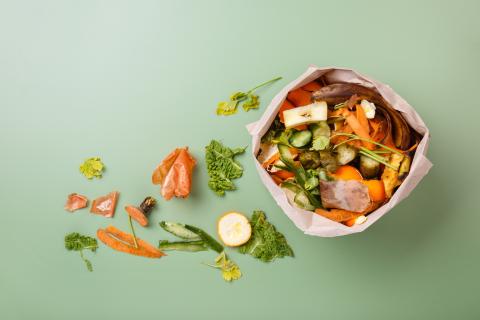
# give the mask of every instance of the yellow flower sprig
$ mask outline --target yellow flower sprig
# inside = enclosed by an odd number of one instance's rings
[[[223,101],[218,103],[216,111],[217,115],[231,115],[236,113],[238,105],[243,102],[242,108],[246,111],[253,109],[257,109],[260,105],[259,96],[254,94],[254,91],[261,87],[279,80],[283,77],[278,77],[265,82],[257,86],[246,92],[242,92],[240,91],[233,93],[230,97],[229,101]]]
[[[225,281],[230,282],[237,280],[242,276],[240,269],[236,263],[231,260],[230,261],[223,250],[222,253],[215,259],[215,263],[214,265],[206,264],[207,265],[214,268],[220,269],[222,272],[222,276]]]

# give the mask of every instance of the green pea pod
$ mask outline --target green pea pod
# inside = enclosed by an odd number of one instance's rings
[[[205,245],[219,253],[223,252],[224,251],[224,247],[217,241],[207,233],[201,229],[190,225],[185,225],[184,227],[192,232],[196,234],[204,241]]]

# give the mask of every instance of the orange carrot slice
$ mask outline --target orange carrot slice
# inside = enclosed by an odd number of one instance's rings
[[[311,82],[307,84],[300,88],[303,90],[311,92],[317,91],[321,89],[322,87],[318,82],[314,81]]]
[[[312,96],[311,92],[306,91],[300,88],[299,88],[288,93],[287,98],[290,101],[297,107],[308,105],[312,103],[312,99],[311,101]]]
[[[131,205],[127,205],[126,207],[125,205],[125,209],[129,216],[130,216],[135,220],[142,226],[145,227],[148,225],[149,221],[148,219],[142,211],[137,207]]]
[[[368,187],[370,199],[375,202],[382,202],[385,200],[386,196],[383,181],[379,180],[366,180],[362,182]]]
[[[278,112],[279,118],[282,123],[284,123],[284,120],[283,111],[289,110],[295,108],[295,107],[290,101],[286,100],[285,100],[280,107]]]
[[[352,166],[347,165],[343,165],[338,168],[335,172],[335,173],[331,174],[335,179],[340,180],[354,180],[360,181],[364,180],[359,170]]]

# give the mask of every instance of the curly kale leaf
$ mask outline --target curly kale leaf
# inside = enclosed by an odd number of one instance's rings
[[[245,244],[239,247],[239,252],[243,254],[249,254],[256,258],[266,262],[270,262],[277,258],[282,258],[286,256],[294,256],[293,250],[288,244],[284,235],[276,230],[276,229],[272,224],[267,221],[264,211],[254,211],[250,222],[252,227],[252,235],[249,241]]]
[[[85,263],[88,270],[93,271],[92,265],[90,261],[83,256],[83,250],[90,250],[94,253],[98,247],[98,244],[96,239],[92,237],[82,235],[76,232],[74,232],[65,236],[65,248],[70,251],[79,251],[82,259]]]
[[[208,183],[209,187],[219,196],[223,196],[227,190],[235,190],[236,188],[232,180],[241,177],[243,173],[243,168],[234,158],[236,155],[244,153],[246,148],[239,148],[231,149],[225,146],[221,143],[213,139],[210,144],[206,148],[206,159],[207,169],[210,179]]]

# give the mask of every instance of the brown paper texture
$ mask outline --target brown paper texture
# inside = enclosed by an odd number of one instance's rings
[[[312,65],[300,76],[282,89],[273,99],[259,121],[248,125],[247,128],[252,137],[252,153],[256,167],[262,181],[284,213],[292,220],[294,224],[306,234],[324,237],[332,237],[346,235],[363,231],[407,197],[433,165],[426,157],[430,135],[428,129],[422,119],[410,105],[387,85],[360,74],[350,69],[332,67],[320,68]],[[411,127],[423,136],[416,150],[408,176],[396,191],[389,202],[368,215],[368,219],[365,223],[351,227],[330,220],[312,212],[298,208],[290,204],[283,190],[275,184],[256,158],[259,151],[261,137],[266,133],[277,114],[279,108],[290,91],[298,88],[320,77],[324,76],[329,84],[338,82],[359,84],[376,90],[397,110],[401,113]]]

